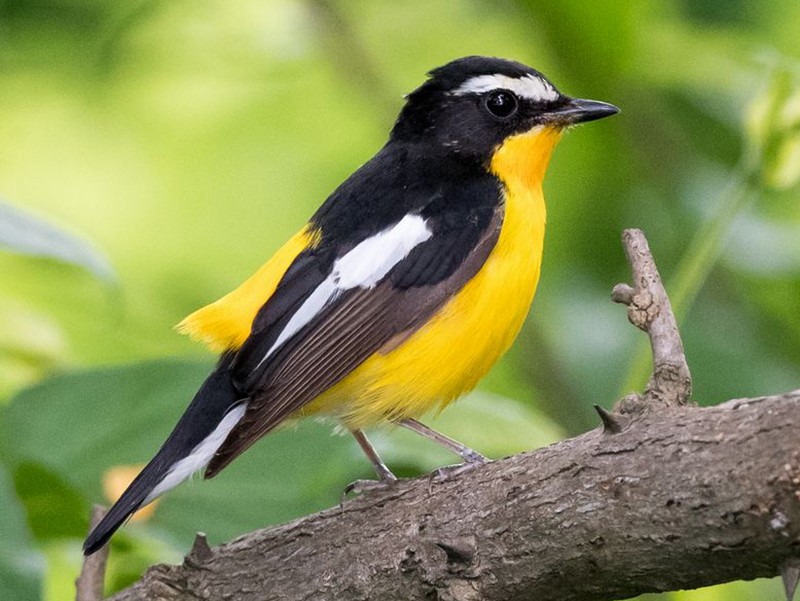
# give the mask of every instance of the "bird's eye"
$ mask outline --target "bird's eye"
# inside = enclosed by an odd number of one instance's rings
[[[518,101],[515,95],[508,91],[495,91],[486,96],[484,104],[487,111],[495,117],[505,119],[510,117],[515,114],[518,108]]]

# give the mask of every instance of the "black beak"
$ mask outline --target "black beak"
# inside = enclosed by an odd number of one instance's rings
[[[621,111],[619,108],[610,104],[598,101],[583,99],[564,98],[564,102],[550,110],[546,111],[544,117],[547,122],[553,123],[558,125],[567,126],[599,119],[613,115]]]

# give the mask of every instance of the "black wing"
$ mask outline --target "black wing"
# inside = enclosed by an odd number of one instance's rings
[[[462,208],[434,201],[420,212],[432,234],[429,239],[418,245],[373,287],[346,290],[329,302],[307,323],[264,360],[283,329],[302,305],[330,274],[333,263],[331,251],[322,249],[301,255],[285,276],[275,293],[256,318],[251,336],[238,352],[231,369],[235,385],[250,399],[244,416],[227,438],[207,467],[206,477],[213,477],[237,456],[290,415],[340,380],[396,336],[413,331],[426,321],[480,269],[497,241],[502,221],[503,205],[488,198],[483,207]],[[332,254],[340,257],[343,250]]]

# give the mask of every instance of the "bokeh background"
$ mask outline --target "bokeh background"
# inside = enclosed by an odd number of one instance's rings
[[[619,239],[623,227],[644,228],[679,314],[698,403],[781,392],[800,385],[800,34],[800,3],[697,0],[587,3],[581,0],[430,1],[304,0],[3,0],[0,4],[0,514],[0,599],[71,599],[90,507],[119,489],[131,466],[148,460],[169,431],[215,358],[171,329],[184,315],[229,291],[249,275],[301,225],[331,190],[381,146],[406,93],[422,82],[426,70],[465,54],[512,57],[541,69],[566,93],[616,103],[623,114],[570,132],[556,151],[545,185],[550,214],[543,276],[531,316],[516,346],[474,393],[431,423],[494,457],[540,446],[596,426],[592,403],[609,406],[623,394],[641,388],[650,366],[647,344],[609,297],[612,285],[629,277]],[[266,438],[214,481],[185,484],[162,500],[151,514],[126,526],[112,542],[108,591],[127,585],[154,561],[179,561],[199,529],[215,544],[260,526],[278,523],[335,504],[345,483],[372,473],[351,438],[332,435],[330,425],[309,421]],[[396,473],[413,476],[453,458],[401,432],[377,431],[377,444]],[[646,598],[679,601],[782,599],[780,583],[773,579]]]

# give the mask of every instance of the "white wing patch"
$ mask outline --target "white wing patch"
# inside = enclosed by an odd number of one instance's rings
[[[142,505],[146,505],[153,500],[179,484],[194,473],[204,468],[210,461],[215,453],[223,443],[230,432],[245,414],[247,403],[241,402],[228,411],[214,430],[193,449],[187,457],[178,461],[173,465],[165,476],[154,488],[143,501]]]
[[[356,287],[372,288],[398,263],[407,256],[414,247],[430,238],[432,233],[421,216],[410,214],[393,226],[363,241],[335,262],[331,276],[342,291]]]
[[[406,257],[414,247],[430,238],[432,233],[421,216],[409,214],[394,225],[364,240],[344,255],[335,261],[331,273],[309,296],[291,318],[276,340],[255,368],[256,370],[282,345],[302,328],[309,323],[333,300],[342,292],[358,287],[368,289],[373,287],[385,277],[391,269]]]
[[[520,97],[536,101],[552,101],[558,98],[559,94],[549,82],[539,77],[530,74],[516,78],[498,74],[482,75],[473,77],[464,82],[461,86],[452,92],[453,95],[463,95],[473,93],[482,93],[498,89],[503,89],[511,91]]]

